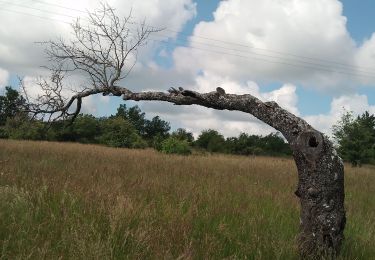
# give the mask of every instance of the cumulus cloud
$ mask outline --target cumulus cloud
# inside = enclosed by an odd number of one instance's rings
[[[375,106],[369,104],[368,99],[366,95],[352,94],[354,95],[342,96],[333,99],[331,103],[331,108],[329,113],[309,116],[306,116],[305,119],[313,126],[319,130],[329,135],[331,135],[332,130],[332,126],[337,123],[345,112],[353,112],[354,116],[359,115],[367,111],[371,113],[375,114]]]
[[[23,84],[27,93],[22,93],[27,95],[27,96],[31,102],[35,102],[38,97],[45,94],[44,90],[40,87],[41,77],[25,76],[23,79]],[[108,105],[109,100],[109,96],[88,96],[83,99],[81,112],[88,114],[94,114],[98,111],[98,107]],[[70,88],[63,88],[61,93],[62,97],[68,100],[75,93],[76,89]],[[75,78],[74,81],[77,82],[82,81],[82,78]],[[51,81],[47,79],[46,82],[51,85]],[[73,111],[75,108],[74,104],[70,111]]]
[[[202,92],[209,92],[214,90],[219,86],[225,89],[227,93],[238,94],[251,94],[257,97],[263,101],[274,101],[286,109],[295,114],[300,115],[297,107],[298,98],[296,92],[296,87],[292,84],[285,84],[280,88],[270,92],[261,93],[259,85],[253,81],[247,81],[242,84],[238,81],[234,80],[227,76],[219,76],[205,71],[202,75],[197,76],[195,85],[188,88],[193,89]]]
[[[375,82],[375,76],[372,71],[375,71],[375,34],[374,32],[370,38],[370,39],[365,40],[363,44],[360,46],[356,54],[355,61],[356,59],[356,64],[361,67],[361,74],[367,75],[371,75],[371,77],[362,76],[361,79],[362,83],[366,84],[370,83],[370,84]]]
[[[149,91],[153,90],[160,91],[165,91],[172,86],[181,86],[190,85],[194,83],[195,79],[192,75],[179,71],[174,70],[173,68],[171,69],[162,68],[153,62],[150,62],[145,64],[139,63],[134,67],[132,71],[120,84],[129,88],[134,91]]]
[[[229,0],[221,2],[215,12],[213,21],[205,21],[197,24],[189,41],[189,47],[179,47],[173,52],[176,69],[184,72],[189,71],[196,76],[196,89],[200,91],[211,91],[219,85],[231,93],[251,93],[264,101],[272,99],[294,114],[300,115],[297,107],[298,99],[295,86],[313,88],[319,91],[327,92],[334,96],[329,113],[305,117],[311,124],[320,130],[329,134],[332,125],[340,118],[343,108],[358,114],[366,110],[373,111],[373,106],[370,106],[366,96],[355,94],[361,83],[375,83],[375,78],[369,77],[371,68],[375,68],[375,34],[362,44],[355,43],[348,31],[341,1],[335,0],[300,1],[282,0]],[[266,133],[273,130],[244,114],[221,111],[213,111],[204,116],[210,120],[198,120],[189,124],[199,129],[200,124],[214,126],[226,133],[236,133],[242,131],[249,131],[257,133]],[[273,91],[264,93],[256,82],[290,82]],[[216,39],[220,41],[214,41],[209,39]]]
[[[302,0],[298,1],[284,0],[229,0],[221,2],[214,14],[214,21],[200,22],[195,28],[189,44],[192,49],[184,47],[177,48],[174,53],[176,67],[181,70],[205,71],[230,76],[238,80],[243,80],[287,82],[306,87],[310,87],[336,94],[354,92],[364,72],[362,67],[369,66],[375,63],[373,52],[375,48],[375,36],[358,49],[355,42],[351,37],[346,26],[346,18],[343,14],[342,2],[335,0]],[[210,41],[206,39],[216,39],[220,41]],[[198,37],[204,36],[206,40]]]
[[[26,5],[21,3],[3,3],[1,12],[0,35],[1,40],[0,47],[0,67],[6,68],[14,74],[37,76],[45,72],[39,67],[46,64],[45,56],[43,53],[43,46],[34,43],[59,38],[57,37],[71,38],[71,28],[69,23],[73,22],[75,17],[82,17],[82,23],[87,22],[86,18],[87,14],[75,10],[87,10],[92,11],[98,8],[98,1],[90,0],[65,0],[63,5],[71,9],[63,9],[55,5],[55,1],[45,0],[51,5],[45,5],[40,2],[36,2],[32,1]],[[170,0],[162,1],[154,0],[146,1],[126,0],[122,1],[118,0],[107,1],[116,11],[121,16],[127,16],[132,10],[132,20],[137,24],[144,21],[148,24],[157,28],[166,27],[180,30],[184,24],[196,14],[196,4],[191,0]],[[140,60],[145,60],[149,59],[157,44],[151,42],[141,53]],[[176,33],[171,32],[169,36],[174,39]],[[34,16],[45,17],[44,20]]]
[[[49,72],[41,67],[47,62],[41,45],[34,43],[62,37],[68,40],[72,38],[70,23],[77,17],[81,17],[82,24],[87,22],[87,14],[76,10],[85,10],[92,11],[98,8],[98,1],[90,0],[81,0],[77,1],[69,0],[63,2],[67,9],[60,8],[54,1],[46,0],[47,5],[33,1],[25,5],[21,3],[4,3],[1,13],[0,34],[0,67],[5,68],[13,74],[23,76],[29,93],[35,97],[42,92],[35,83],[38,76],[49,77]],[[153,0],[147,1],[125,0],[112,0],[108,2],[110,6],[116,9],[116,13],[120,16],[128,16],[131,11],[131,21],[137,26],[144,21],[149,25],[158,28],[170,28],[176,32],[168,32],[169,38],[175,38],[178,31],[183,27],[185,23],[196,15],[196,4],[191,0],[167,0],[163,1]],[[133,90],[140,90],[150,88],[168,89],[172,83],[193,82],[193,79],[188,80],[186,76],[161,68],[150,62],[155,50],[160,48],[160,42],[149,41],[147,45],[143,47],[138,56],[138,63],[128,78],[123,82],[125,86],[129,87]],[[96,106],[107,104],[108,98],[88,98],[83,104],[83,112],[97,112]],[[77,88],[80,83],[67,82],[65,94],[69,94],[68,88]],[[0,70],[0,85],[8,76],[5,70]],[[34,16],[45,17],[45,20]],[[82,82],[82,78],[78,82]]]
[[[0,91],[5,87],[8,82],[9,78],[9,73],[8,71],[1,68],[0,69]]]

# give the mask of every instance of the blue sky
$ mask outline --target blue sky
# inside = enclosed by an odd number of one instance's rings
[[[167,41],[147,45],[139,58],[138,66],[122,84],[134,90],[165,90],[172,86],[181,86],[203,92],[212,91],[219,85],[232,93],[251,93],[264,100],[274,100],[287,109],[303,117],[316,128],[327,133],[340,116],[344,108],[359,114],[366,110],[375,111],[375,79],[361,74],[375,75],[375,37],[371,38],[375,30],[375,20],[373,16],[375,1],[365,0],[341,0],[343,7],[342,13],[339,0],[302,0],[298,1],[256,0],[167,0],[163,1],[111,0],[111,4],[123,15],[131,6],[137,17],[145,17],[150,24],[168,28],[162,33],[170,36]],[[71,17],[82,16],[81,10],[93,10],[97,5],[97,0],[67,0],[60,3],[50,0],[4,4],[0,18],[0,88],[6,84],[18,86],[17,76],[25,77],[29,83],[38,76],[47,74],[40,66],[46,63],[43,54],[33,42],[51,39],[61,35],[69,38],[69,27],[63,23],[71,21]],[[184,127],[196,133],[207,128],[215,128],[227,135],[235,135],[240,132],[265,133],[273,130],[258,122],[239,113],[218,112],[194,107],[189,109],[163,104],[137,102],[150,116],[159,115],[171,122],[173,127]],[[122,101],[117,98],[106,99],[95,97],[84,101],[85,112],[101,116],[113,113]],[[34,93],[38,93],[31,83],[30,88]],[[212,14],[217,11],[216,20]]]
[[[344,6],[344,14],[348,19],[348,29],[352,36],[356,41],[358,43],[362,43],[364,39],[369,39],[375,31],[375,22],[374,15],[375,5],[375,1],[371,0],[363,0],[359,1],[351,0],[341,0]],[[360,91],[361,94],[367,94],[370,104],[375,105],[375,91],[374,86],[364,86]]]
[[[374,18],[375,2],[371,0],[362,0],[358,1],[352,0],[341,0],[344,7],[343,11],[344,15],[348,18],[347,26],[349,31],[354,39],[360,44],[365,38],[370,38],[372,34],[375,30],[375,20]]]
[[[367,0],[356,1],[352,0],[340,0],[343,4],[343,13],[347,18],[347,27],[350,34],[356,42],[357,44],[361,44],[365,39],[369,39],[375,31],[375,20],[373,16],[373,12],[375,9],[375,1]],[[332,93],[326,93],[312,89],[297,88],[299,100],[298,106],[301,113],[301,115],[313,115],[319,113],[324,113],[329,111],[332,98]],[[191,35],[196,24],[202,21],[209,21],[213,20],[213,13],[219,5],[220,0],[214,0],[204,1],[196,1],[197,5],[197,15],[186,24],[179,38],[187,39],[187,35]],[[358,93],[367,95],[370,104],[375,105],[375,90],[374,86],[362,85]],[[279,88],[282,82],[274,82],[262,86],[263,90],[270,91]],[[172,63],[170,57],[159,60],[156,58],[161,64],[167,67],[170,67]],[[173,43],[168,46],[168,49],[173,49],[176,45]]]

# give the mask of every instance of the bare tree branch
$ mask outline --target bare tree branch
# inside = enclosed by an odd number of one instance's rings
[[[45,52],[49,61],[53,63],[48,68],[51,72],[50,80],[41,79],[36,83],[42,93],[33,100],[25,87],[24,82],[20,82],[25,97],[28,101],[27,111],[32,114],[55,120],[74,118],[80,112],[82,99],[90,90],[109,94],[120,80],[126,78],[136,63],[137,53],[139,48],[144,45],[147,39],[150,34],[160,30],[148,26],[143,22],[137,25],[131,22],[131,12],[125,18],[120,18],[115,14],[115,10],[106,4],[102,3],[101,8],[88,14],[89,18],[88,23],[84,24],[78,18],[72,25],[74,39],[66,42],[64,39],[52,40],[39,43],[45,46]],[[89,81],[87,86],[84,86],[82,90],[76,92],[77,97],[73,99],[79,99],[74,113],[70,113],[69,110],[74,103],[72,99],[65,99],[63,92],[63,79],[72,74],[78,72],[85,76]]]

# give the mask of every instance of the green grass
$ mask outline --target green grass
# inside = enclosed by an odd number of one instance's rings
[[[293,193],[297,182],[296,169],[292,160],[279,158],[226,156],[221,155],[207,156],[177,156],[160,154],[150,150],[136,150],[116,149],[90,145],[37,142],[24,142],[0,140],[0,259],[223,259],[298,259],[295,243],[299,222],[299,202]],[[345,233],[346,239],[342,251],[341,259],[375,259],[375,169],[370,167],[352,168],[346,166],[346,204],[348,221]]]

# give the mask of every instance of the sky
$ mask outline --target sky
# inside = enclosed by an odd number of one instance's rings
[[[133,91],[157,90],[164,91],[171,87],[180,86],[184,88],[209,93],[220,86],[228,93],[242,94],[249,93],[265,101],[273,100],[291,112],[303,118],[318,130],[330,135],[332,127],[346,110],[361,115],[365,110],[375,113],[375,20],[372,13],[375,8],[375,1],[369,0],[224,0],[143,0],[108,0],[109,4],[116,9],[119,16],[125,16],[131,11],[135,21],[145,20],[147,24],[165,29],[150,36],[147,44],[140,51],[136,65],[130,75],[120,83]],[[69,23],[79,16],[85,22],[86,11],[94,11],[100,2],[92,0],[20,0],[16,1],[0,0],[0,94],[6,85],[18,86],[18,77],[22,77],[30,93],[36,96],[40,92],[35,83],[39,77],[48,77],[48,72],[42,67],[47,61],[41,45],[35,43],[62,37],[70,40],[72,36]],[[158,115],[171,123],[172,128],[184,127],[196,135],[205,129],[212,128],[227,136],[235,136],[242,132],[265,135],[275,130],[249,115],[241,112],[217,111],[197,106],[176,106],[160,102],[127,102],[129,106],[136,104],[150,117]],[[121,98],[96,96],[83,99],[83,112],[101,116],[113,114],[122,102]],[[72,79],[66,86],[74,85]]]

